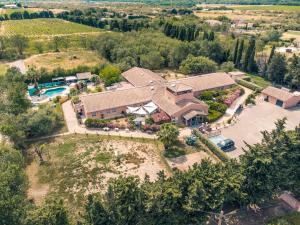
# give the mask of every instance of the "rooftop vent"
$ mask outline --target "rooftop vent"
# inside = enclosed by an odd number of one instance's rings
[[[154,90],[154,86],[152,86],[151,85],[150,90]]]
[[[171,87],[176,87],[176,84],[172,84]]]

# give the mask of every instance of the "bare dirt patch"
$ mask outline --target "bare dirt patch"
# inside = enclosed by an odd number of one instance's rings
[[[169,175],[167,166],[161,156],[162,147],[160,143],[152,140],[115,137],[104,137],[96,135],[71,135],[69,136],[60,137],[38,144],[45,144],[45,148],[44,156],[47,162],[43,165],[34,164],[27,167],[30,182],[33,187],[39,187],[40,184],[42,188],[48,187],[49,193],[62,197],[75,206],[81,205],[83,197],[89,194],[97,192],[105,192],[108,180],[120,176],[127,176],[131,175],[136,176],[143,180],[147,174],[151,180],[155,180],[159,171],[164,170]],[[38,194],[40,188],[33,188],[32,193]],[[38,196],[34,198],[34,194],[32,194],[33,198],[39,201]],[[41,194],[41,199],[45,196]]]
[[[46,195],[48,194],[49,190],[49,185],[47,184],[43,184],[39,182],[39,178],[37,177],[37,173],[39,166],[37,162],[35,161],[34,161],[29,165],[28,165],[26,169],[26,173],[28,177],[29,181],[29,188],[27,193],[29,199],[33,199],[34,201],[37,205],[41,204]]]

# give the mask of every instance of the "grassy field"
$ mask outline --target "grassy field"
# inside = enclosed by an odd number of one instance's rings
[[[9,65],[4,62],[0,62],[0,76],[4,75],[9,67]]]
[[[100,32],[100,29],[95,28],[83,25],[62,20],[58,19],[34,19],[30,20],[13,20],[5,21],[1,22],[0,35],[12,35],[19,34],[30,37],[47,36],[68,35],[72,34],[81,33]]]
[[[43,141],[36,144],[45,146],[43,154],[46,163],[40,165],[36,156],[32,150],[34,145],[33,143],[29,151],[32,155],[32,159],[27,170],[27,174],[29,178],[30,186],[28,193],[29,197],[37,202],[41,202],[46,195],[55,195],[65,199],[71,207],[80,208],[83,198],[90,193],[97,192],[102,192],[106,190],[106,184],[109,179],[117,177],[120,175],[134,175],[143,179],[146,173],[149,175],[151,180],[156,179],[158,172],[162,170],[169,171],[161,154],[163,149],[162,144],[154,140],[90,135],[81,135],[77,134],[60,137]]]
[[[270,81],[268,81],[265,79],[259,76],[253,75],[248,74],[247,76],[251,77],[251,82],[252,82],[259,86],[263,88],[265,88],[271,85],[272,85]]]
[[[288,31],[284,33],[283,32],[282,39],[285,40],[289,40],[293,38],[297,40],[299,43],[300,41],[300,31],[294,31],[290,30]]]
[[[300,11],[300,6],[296,6],[280,5],[232,5],[228,6],[228,7],[241,10],[258,10],[269,11],[267,10],[274,11]]]
[[[62,52],[57,52],[41,54],[32,56],[24,61],[26,66],[34,66],[37,68],[42,68],[42,67],[50,71],[56,68],[60,67],[66,69],[71,69],[75,68],[79,66],[86,66],[91,67],[99,65],[104,63],[106,61],[105,60],[101,58],[98,54],[94,52],[81,50],[74,51],[70,50],[72,51]]]

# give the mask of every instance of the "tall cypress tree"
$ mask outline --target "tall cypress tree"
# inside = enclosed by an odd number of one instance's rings
[[[243,55],[244,47],[244,41],[242,38],[242,40],[239,47],[236,61],[235,63],[236,67],[240,67],[241,65],[241,60]]]
[[[285,75],[287,71],[287,65],[286,61],[285,56],[284,56],[280,54],[274,54],[268,67],[267,74],[269,80],[278,84],[283,84]]]
[[[208,35],[207,31],[204,31],[203,36],[203,40],[208,40]]]
[[[252,72],[252,69],[254,69],[254,65],[255,63],[254,59],[255,53],[255,39],[253,38],[252,37],[249,41],[249,45],[247,49],[246,53],[243,60],[243,70],[248,72]]]
[[[267,64],[269,65],[274,55],[275,51],[275,47],[273,44],[272,49],[273,50],[271,50],[269,58]]]
[[[236,64],[238,51],[239,45],[239,39],[237,39],[234,51],[233,56],[233,61],[236,66]]]

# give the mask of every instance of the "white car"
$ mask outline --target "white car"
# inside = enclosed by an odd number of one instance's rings
[[[104,126],[103,131],[109,131],[111,129],[107,127],[105,127]]]

